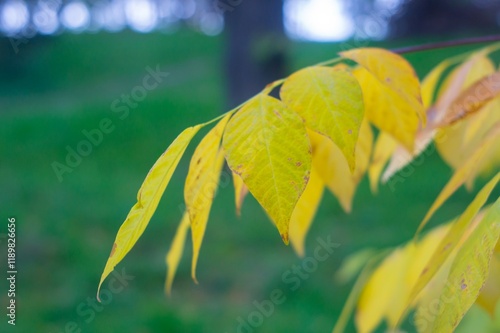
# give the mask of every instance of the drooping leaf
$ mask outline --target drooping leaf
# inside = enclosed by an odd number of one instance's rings
[[[192,277],[196,282],[196,266],[207,223],[213,200],[219,181],[220,174],[223,162],[223,155],[219,150],[221,138],[231,114],[228,114],[202,139],[193,154],[186,179],[185,186],[184,195],[186,207],[191,225],[193,244],[192,273]]]
[[[418,295],[430,281],[443,265],[458,245],[460,241],[464,236],[471,222],[484,204],[500,179],[500,172],[479,192],[475,198],[460,217],[452,225],[450,229],[437,247],[436,250],[423,269],[412,291],[408,301],[407,306],[414,302],[414,301]]]
[[[262,94],[253,99],[234,115],[229,122],[223,137],[223,145],[228,163],[231,170],[240,176],[252,194],[266,211],[277,227],[284,242],[288,245],[288,231],[290,219],[296,204],[307,184],[311,168],[311,148],[303,121],[295,112],[289,109],[280,101],[272,97]]]
[[[302,258],[305,254],[305,239],[315,215],[321,200],[324,188],[324,184],[323,182],[313,167],[311,170],[310,178],[303,193],[297,203],[294,210],[290,221],[289,234],[290,241],[296,253]]]
[[[374,151],[371,163],[368,169],[368,174],[372,193],[377,193],[380,176],[387,162],[393,153],[397,146],[397,141],[391,136],[384,132],[380,132],[375,144]]]
[[[404,147],[400,146],[395,150],[390,162],[382,177],[382,182],[386,182],[397,172],[413,161],[423,152],[436,136],[436,129],[446,116],[453,101],[459,95],[462,90],[477,79],[494,71],[493,63],[481,53],[477,53],[472,56],[469,61],[455,69],[449,76],[454,79],[450,82],[445,82],[445,91],[440,95],[436,105],[428,109],[428,115],[429,123],[427,127],[419,129],[416,135],[415,142],[415,150],[410,154]],[[456,138],[460,139],[463,131],[455,126],[450,130],[441,129],[436,139],[438,149],[442,154],[446,161],[449,154],[445,154],[442,147],[452,146],[451,156],[469,156],[471,151],[475,149],[474,142],[469,143],[469,149],[456,149],[458,143]],[[422,85],[423,89],[429,90],[428,85],[433,84],[432,80],[435,75],[435,70],[442,70],[437,68],[428,75],[431,80],[425,79]],[[463,165],[463,159],[457,164],[458,165]]]
[[[313,147],[313,165],[327,187],[338,199],[342,207],[346,212],[350,212],[352,207],[352,202],[356,188],[362,177],[366,171],[370,159],[373,142],[373,135],[369,123],[364,120],[360,130],[358,142],[356,148],[356,167],[353,173],[350,172],[349,168],[338,147],[326,138],[313,132],[309,133]]]
[[[465,314],[476,300],[479,295],[480,291],[487,279],[493,250],[500,236],[500,198],[489,209],[485,216],[464,243],[457,254],[453,263],[447,280],[448,282],[439,299],[441,304],[446,304],[433,323],[433,332],[452,332],[457,326]],[[450,302],[447,298],[448,295],[455,295]]]
[[[144,231],[156,209],[161,197],[167,186],[175,169],[179,162],[186,148],[193,137],[202,126],[198,125],[186,129],[181,133],[160,157],[153,166],[146,177],[137,195],[137,202],[130,211],[125,221],[119,229],[109,257],[101,277],[98,290],[98,299],[99,297],[99,290],[106,277],[112,272],[114,268],[125,256],[135,244]]]
[[[445,186],[436,199],[422,221],[417,230],[417,234],[421,231],[435,212],[458,188],[463,185],[468,178],[473,174],[484,157],[491,147],[496,144],[500,135],[500,125],[493,128],[492,129],[477,149],[463,165],[458,169],[455,172],[449,181]]]
[[[395,328],[403,312],[412,288],[416,282],[425,264],[450,226],[446,225],[433,230],[421,241],[417,244],[411,242],[405,246],[396,249],[378,266],[366,284],[358,302],[356,318],[356,326],[360,333],[367,333],[372,332],[385,318],[390,328]]]
[[[415,107],[407,102],[407,100],[395,91],[378,80],[368,71],[364,67],[359,67],[352,71],[358,80],[362,88],[365,108],[365,115],[369,121],[383,131],[391,135],[403,145],[408,151],[413,151],[415,136],[419,126],[419,119],[415,111]]]
[[[406,59],[397,54],[384,49],[376,48],[359,48],[339,53],[342,57],[353,60],[362,66],[372,74],[378,81],[405,100],[407,105],[419,116],[424,127],[426,123],[426,115],[422,104],[421,91],[419,80],[413,68]]]
[[[355,166],[355,148],[364,111],[362,93],[359,84],[349,71],[332,68],[315,66],[306,68],[298,71],[286,79],[280,91],[281,98],[290,108],[298,113],[304,120],[307,127],[330,138],[339,148],[347,160],[351,171]]]
[[[170,295],[173,281],[181,258],[183,253],[187,232],[190,226],[189,215],[186,210],[183,216],[181,221],[177,229],[171,246],[166,256],[167,276],[165,286],[165,290],[168,295]]]
[[[235,193],[235,202],[236,212],[239,217],[241,214],[241,209],[243,202],[245,198],[248,193],[248,189],[239,175],[238,175],[233,172],[232,174]]]

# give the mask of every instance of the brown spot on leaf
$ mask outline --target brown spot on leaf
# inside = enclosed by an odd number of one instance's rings
[[[202,159],[201,157],[197,160],[197,164],[201,164],[200,163]]]
[[[284,243],[287,245],[289,244],[289,241],[288,234],[281,234],[281,237]]]
[[[299,161],[300,162],[296,162],[296,166],[299,167],[303,164]]]
[[[352,130],[350,128],[347,132],[349,135],[352,134]]]
[[[392,81],[393,80],[389,77],[388,77],[384,80],[388,83],[391,83]]]
[[[280,118],[282,118],[281,114],[276,110],[273,109],[273,111],[276,115],[277,116]]]
[[[462,290],[465,290],[467,288],[467,284],[466,284],[464,279],[462,279],[461,284],[461,286],[460,286]]]
[[[112,257],[114,255],[117,245],[118,244],[114,243],[112,249],[110,253],[110,256],[108,257]]]
[[[452,245],[450,241],[449,243],[448,243],[443,247],[442,252],[444,252],[448,250],[451,246]]]

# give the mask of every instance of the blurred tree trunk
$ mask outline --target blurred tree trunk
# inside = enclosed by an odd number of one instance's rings
[[[225,64],[229,107],[234,107],[240,104],[264,88],[267,84],[286,75],[286,56],[287,40],[284,33],[283,20],[283,0],[218,0],[219,8],[225,12],[225,18],[228,41],[225,60]]]

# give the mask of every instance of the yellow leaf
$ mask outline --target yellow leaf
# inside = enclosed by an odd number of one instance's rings
[[[460,94],[451,104],[445,118],[443,120],[438,126],[445,126],[451,124],[476,112],[482,108],[487,102],[500,95],[500,72],[496,72],[481,79],[473,84]]]
[[[288,232],[290,219],[296,204],[307,184],[311,168],[311,149],[304,124],[301,118],[277,99],[261,94],[250,101],[232,117],[228,124],[223,137],[223,146],[226,152],[226,158],[232,171],[240,176],[252,194],[266,211],[277,227],[284,242],[288,245]]]
[[[190,226],[189,215],[186,210],[177,229],[171,246],[166,256],[167,272],[167,276],[165,286],[165,290],[168,295],[170,295],[173,281],[181,258],[183,253],[187,232]]]
[[[371,163],[368,169],[368,174],[372,193],[377,193],[380,176],[387,162],[393,153],[397,146],[397,141],[392,138],[393,137],[384,132],[380,132],[380,133],[376,141]]]
[[[294,249],[299,256],[303,257],[305,253],[305,239],[315,215],[321,200],[324,188],[324,184],[314,168],[312,168],[309,181],[302,195],[298,201],[292,215],[290,222],[289,235],[290,241]]]
[[[119,229],[109,257],[101,277],[98,289],[98,300],[100,287],[107,276],[112,272],[114,268],[125,256],[135,244],[144,231],[156,209],[161,197],[167,186],[175,169],[179,162],[186,148],[193,137],[202,126],[198,125],[186,129],[181,133],[160,157],[153,166],[146,177],[137,195],[137,202],[130,211],[125,221]]]
[[[439,300],[441,304],[447,304],[442,309],[440,315],[436,317],[432,329],[433,332],[452,332],[460,322],[463,317],[479,296],[480,291],[486,281],[490,267],[490,262],[494,248],[500,237],[500,199],[498,199],[488,210],[485,216],[464,243],[458,252],[451,267],[445,290],[443,290]],[[449,302],[447,295],[455,295]]]
[[[238,175],[233,172],[232,174],[233,178],[233,182],[235,191],[235,200],[236,212],[239,217],[241,214],[241,209],[243,202],[245,198],[248,193],[248,189],[239,175]]]
[[[413,289],[408,301],[407,307],[414,301],[418,295],[434,276],[450,256],[464,236],[473,219],[487,200],[492,191],[495,187],[500,179],[500,172],[479,192],[475,198],[460,217],[454,222],[446,235],[441,241],[422,271],[418,272],[419,278]]]
[[[419,126],[419,119],[415,111],[415,106],[409,104],[407,100],[395,91],[378,80],[366,69],[359,67],[352,72],[358,80],[362,88],[365,108],[365,115],[369,121],[383,131],[391,135],[401,143],[409,151],[413,151],[415,136]]]
[[[363,121],[360,131],[358,142],[356,148],[356,167],[353,174],[351,174],[349,167],[343,158],[339,148],[326,138],[313,132],[309,132],[313,149],[313,165],[328,188],[338,199],[343,209],[347,212],[351,212],[352,202],[356,188],[368,166],[373,142],[373,136],[371,128],[367,121]]]
[[[365,333],[372,332],[381,323],[383,319],[387,320],[389,327],[394,328],[397,324],[403,312],[412,288],[416,282],[425,264],[450,226],[446,225],[435,229],[426,236],[422,241],[417,244],[410,242],[406,246],[395,249],[376,269],[366,284],[359,299],[356,317],[356,325],[360,333]]]
[[[426,115],[422,103],[420,83],[415,71],[408,61],[399,55],[384,49],[376,48],[360,48],[339,53],[342,57],[353,60],[362,66],[367,70],[382,84],[390,90],[394,92],[404,99],[410,110],[417,114],[421,120],[424,127],[426,123]]]
[[[451,61],[447,59],[441,62],[428,73],[422,82],[421,87],[422,100],[425,107],[430,107],[432,104],[434,99],[434,95],[437,86],[444,72],[452,63]]]
[[[364,111],[362,92],[356,79],[348,71],[326,67],[315,66],[306,68],[298,71],[286,79],[280,91],[281,98],[290,108],[298,113],[304,120],[307,127],[321,134],[328,136],[340,149],[347,160],[351,170],[355,168],[355,148]]]
[[[493,317],[495,313],[495,309],[500,299],[500,257],[496,256],[492,256],[490,264],[490,268],[488,278],[485,284],[481,290],[481,293],[475,303],[480,306],[485,310]]]
[[[193,244],[192,273],[192,277],[196,282],[196,266],[207,223],[213,200],[219,181],[220,174],[224,158],[222,153],[219,149],[221,138],[231,114],[228,114],[201,140],[192,157],[190,164],[188,173],[185,184],[184,197],[191,225]]]
[[[463,185],[468,178],[473,174],[491,147],[495,145],[500,135],[500,125],[493,128],[471,156],[459,169],[457,169],[449,181],[445,186],[436,199],[422,221],[417,230],[417,234],[421,231],[435,212],[458,188]]]

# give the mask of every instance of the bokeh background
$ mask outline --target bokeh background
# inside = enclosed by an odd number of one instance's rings
[[[243,332],[331,332],[353,283],[334,279],[342,260],[360,249],[393,247],[411,238],[422,217],[451,174],[450,168],[433,152],[393,189],[383,185],[378,196],[371,195],[366,178],[359,186],[351,214],[344,213],[333,196],[327,192],[308,237],[308,255],[318,244],[316,239],[329,237],[340,246],[292,292],[282,278],[283,273],[302,262],[283,242],[255,200],[248,196],[239,219],[234,212],[232,184],[221,186],[212,210],[198,266],[198,286],[190,278],[191,243],[188,239],[171,298],[164,296],[165,256],[182,215],[183,186],[191,153],[202,135],[193,141],[183,158],[147,230],[132,251],[117,268],[133,278],[105,304],[95,305],[96,288],[117,231],[135,201],[137,191],[153,162],[184,128],[213,118],[259,91],[264,85],[299,68],[335,57],[338,51],[363,46],[397,47],[434,41],[492,34],[500,29],[500,2],[481,0],[365,0],[215,0],[10,0],[0,2],[0,185],[0,276],[5,276],[7,217],[17,218],[17,326],[6,325],[7,285],[5,278],[0,278],[1,332]],[[98,129],[103,119],[109,119],[113,129],[72,167],[58,176],[53,163],[64,164],[69,151],[86,139],[84,132]],[[239,316],[245,320],[256,308],[253,302],[268,299],[273,289],[283,289],[286,298],[259,327],[239,328]],[[469,46],[407,55],[421,77],[444,58],[473,48]],[[443,222],[462,211],[474,194],[461,189],[437,213],[433,224]],[[151,70],[161,70],[155,89],[143,90],[143,81]],[[126,104],[126,96],[137,96]]]

